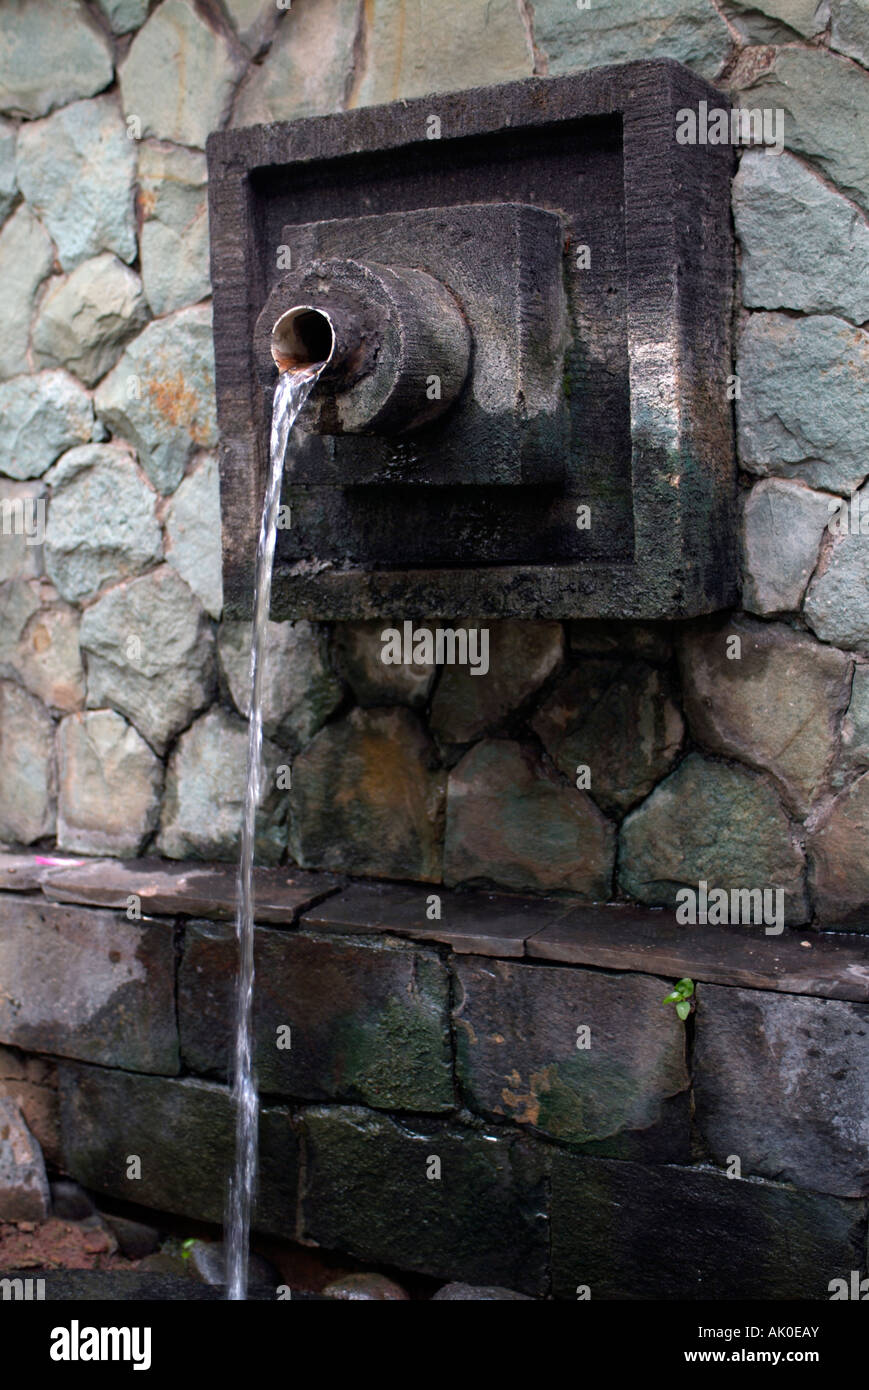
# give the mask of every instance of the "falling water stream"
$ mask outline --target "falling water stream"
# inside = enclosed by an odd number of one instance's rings
[[[227,1221],[227,1299],[245,1300],[247,1289],[250,1221],[257,1166],[258,1096],[252,1061],[252,1016],[254,973],[254,928],[253,865],[256,813],[262,788],[262,688],[265,638],[269,612],[276,530],[285,457],[292,427],[325,364],[321,363],[282,371],[275,386],[270,443],[270,463],[256,556],[254,611],[250,660],[250,696],[247,771],[237,883],[236,933],[239,947],[233,1096],[236,1118],[234,1170],[230,1179]]]

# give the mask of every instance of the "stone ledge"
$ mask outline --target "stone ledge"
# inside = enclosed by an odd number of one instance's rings
[[[205,916],[211,919],[232,919],[235,915],[236,891],[235,865],[168,861],[156,858],[125,861],[106,859],[74,862],[72,867],[46,867],[39,882],[43,894],[52,901],[106,907],[125,908],[130,894],[140,897],[143,912],[150,916],[170,915]],[[256,921],[291,925],[302,911],[342,887],[342,878],[289,867],[254,869]]]
[[[541,898],[529,898],[478,891],[459,893],[430,886],[425,889],[393,884],[370,884],[358,882],[307,911],[302,919],[305,927],[340,932],[381,932],[447,944],[458,954],[473,954],[500,957],[523,957],[527,940],[570,910],[570,902]],[[441,900],[441,920],[429,920],[426,907],[433,894]]]
[[[763,928],[726,926],[684,926],[677,923],[673,912],[614,904],[573,908],[529,939],[526,953],[532,959],[680,977],[685,976],[708,983],[864,1002],[869,1001],[869,942],[852,934],[820,933],[807,928],[786,929],[780,936],[766,936]]]
[[[255,869],[256,921],[287,926],[300,922],[311,929],[352,934],[383,933],[446,945],[455,953],[526,959],[672,977],[686,975],[701,982],[869,1003],[869,938],[855,932],[820,932],[808,927],[788,929],[780,936],[767,936],[762,928],[678,924],[672,911],[624,904],[579,904],[568,898],[525,897],[479,890],[451,891],[440,886],[358,881],[290,866]],[[182,915],[220,921],[235,917],[235,865],[149,858],[127,861],[108,859],[79,860],[50,855],[0,852],[0,882],[7,891],[32,892],[37,889],[52,902],[124,909],[131,894],[139,895],[146,916]],[[440,899],[441,918],[430,921],[426,910],[433,895]]]

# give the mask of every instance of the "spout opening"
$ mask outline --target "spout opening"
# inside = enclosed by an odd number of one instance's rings
[[[310,368],[323,368],[331,359],[335,350],[335,335],[331,319],[328,314],[309,305],[300,305],[287,310],[276,322],[272,330],[270,349],[272,357],[280,372]]]

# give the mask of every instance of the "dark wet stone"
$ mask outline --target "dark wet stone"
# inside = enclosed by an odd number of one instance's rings
[[[443,669],[432,703],[430,722],[433,734],[444,744],[466,744],[499,727],[507,717],[520,708],[549,677],[563,659],[564,635],[562,624],[554,622],[505,621],[482,624],[489,631],[489,668],[484,674],[474,673],[469,667],[451,666]]]
[[[665,979],[628,973],[616,975],[470,958],[455,964],[456,1004],[454,1011],[458,1078],[470,1108],[506,1117],[557,1140],[611,1156],[671,1161],[689,1158],[688,1075],[685,1054],[685,1029],[673,1010],[661,1004],[669,986]]]
[[[160,1234],[157,1228],[148,1224],[113,1214],[103,1212],[102,1219],[114,1235],[121,1253],[127,1258],[139,1260],[153,1253],[159,1244]]]
[[[729,1155],[739,1155],[743,1173],[790,1181],[799,1187],[846,1197],[869,1196],[869,1158],[865,1139],[869,1128],[869,1092],[866,1085],[866,1059],[869,1048],[869,1007],[845,1001],[814,999],[705,985],[698,992],[694,1062],[694,1086],[697,1126],[714,1161],[725,1165]]]
[[[66,1179],[60,1179],[50,1183],[52,1214],[56,1217],[73,1221],[83,1221],[94,1215],[96,1210],[93,1200],[87,1192],[76,1182]]]
[[[147,1072],[175,1073],[179,1067],[174,995],[175,962],[172,924],[129,920],[119,913],[95,910],[87,913],[38,900],[0,895],[0,978],[14,983],[14,991],[0,994],[0,1041],[22,1048]]]
[[[471,1282],[497,1281],[535,1295],[546,1291],[549,1241],[545,1211],[545,1154],[526,1140],[488,1132],[430,1127],[415,1119],[412,1127],[361,1109],[318,1108],[306,1111],[303,1121],[307,1157],[302,1200],[302,1235],[326,1247],[343,1250],[362,1259],[445,1278],[458,1277]],[[438,1169],[433,1160],[440,1159],[440,1178],[427,1176]]]
[[[90,1190],[191,1219],[222,1223],[226,1189],[234,1151],[234,1110],[228,1088],[191,1078],[149,1077],[71,1063],[60,1063],[62,1155],[65,1169]],[[289,1112],[272,1107],[260,1113],[260,1187],[254,1218],[255,1229],[287,1238],[294,1238],[297,1176],[297,1138]],[[127,1176],[136,1169],[130,1159],[141,1159],[141,1177]]]
[[[828,1300],[830,1279],[864,1268],[864,1224],[868,1205],[764,1182],[729,1179],[718,1169],[646,1165],[554,1153],[552,1165],[552,1278],[555,1297],[575,1301],[584,1286],[593,1300]]]
[[[523,956],[526,941],[570,910],[564,901],[479,892],[458,893],[447,890],[415,889],[397,885],[354,884],[342,892],[323,901],[305,914],[304,924],[317,929],[344,932],[387,932],[401,936],[446,943],[457,953],[497,956]]]
[[[342,1099],[361,1102],[383,1109],[438,1111],[453,1109],[454,1102],[448,1020],[448,977],[446,968],[434,953],[380,940],[361,943],[258,928],[255,942],[256,984],[254,1009],[255,1061],[261,1091],[311,1100]],[[226,1076],[232,1053],[232,1028],[237,952],[233,929],[200,922],[188,927],[179,977],[179,1013],[186,1066],[197,1072]]]

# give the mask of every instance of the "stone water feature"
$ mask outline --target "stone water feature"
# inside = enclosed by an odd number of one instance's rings
[[[531,1297],[698,1297],[829,1298],[831,1281],[865,1273],[866,747],[864,552],[859,527],[829,530],[830,503],[862,490],[868,176],[860,140],[868,54],[856,5],[836,0],[817,29],[814,7],[671,2],[651,15],[624,3],[604,26],[573,6],[466,3],[398,51],[393,5],[314,0],[283,14],[238,4],[63,5],[21,0],[14,63],[0,43],[0,287],[9,328],[0,351],[0,496],[10,520],[0,541],[0,835],[7,846],[0,903],[0,1085],[43,1152],[52,1204],[60,1174],[79,1180],[102,1211],[173,1238],[218,1234],[234,1138],[230,1089],[235,890],[250,642],[240,606],[223,612],[204,145],[210,131],[347,111],[372,133],[422,95],[418,177],[435,162],[424,124],[461,110],[440,92],[656,58],[672,58],[748,103],[786,109],[784,154],[733,150],[737,301],[731,373],[739,489],[728,527],[696,529],[723,542],[699,584],[709,611],[641,613],[536,608],[536,580],[497,586],[513,607],[490,620],[489,672],[382,663],[376,552],[361,555],[342,595],[325,568],[274,607],[264,675],[264,753],[271,784],[258,818],[255,1053],[262,1094],[255,1245],[301,1241],[321,1259],[373,1265],[424,1298],[445,1280],[506,1287]],[[674,921],[675,891],[700,885],[784,889],[785,930]],[[471,621],[492,595],[475,581],[470,597],[388,616]],[[223,490],[229,549],[258,513],[253,494]],[[687,1023],[662,999],[683,975],[696,982]],[[335,562],[334,535],[311,530],[314,559]],[[407,525],[369,537],[386,547],[419,539]],[[663,595],[670,556],[651,587],[635,578],[635,596]],[[260,283],[248,304],[251,330],[269,291]],[[281,536],[282,567],[294,565],[295,533]],[[675,1226],[692,1234],[677,1250],[660,1236]],[[439,569],[453,560],[444,546],[423,558]],[[373,101],[399,102],[381,120],[366,111]],[[228,548],[227,597],[239,599]],[[250,567],[249,534],[235,560]]]

